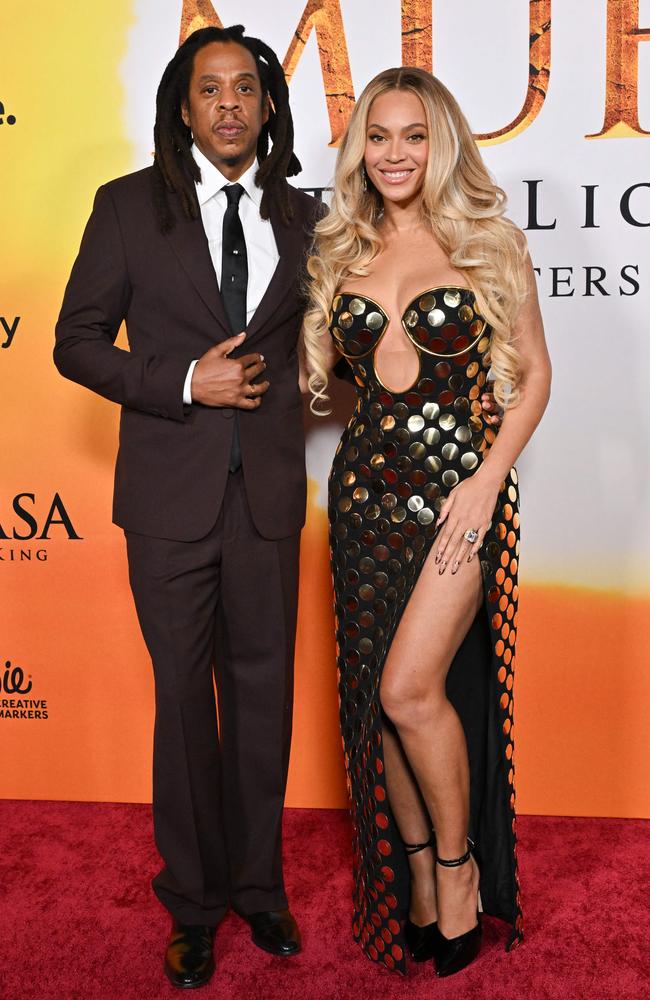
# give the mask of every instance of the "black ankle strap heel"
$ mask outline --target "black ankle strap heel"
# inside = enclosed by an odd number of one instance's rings
[[[450,939],[446,938],[438,928],[436,934],[434,956],[437,976],[444,977],[454,974],[469,965],[479,954],[481,941],[481,927],[479,907],[480,899],[479,894],[477,906],[477,925],[467,932]],[[445,868],[455,868],[465,864],[470,860],[475,844],[468,838],[468,850],[458,858],[450,859],[436,858],[436,863]]]
[[[424,962],[433,958],[435,949],[435,940],[438,923],[434,922],[424,926],[417,925],[408,918],[404,926],[404,936],[411,958],[416,962]],[[428,840],[422,843],[411,844],[404,842],[403,846],[408,857],[430,847],[435,850],[436,840],[433,830]]]

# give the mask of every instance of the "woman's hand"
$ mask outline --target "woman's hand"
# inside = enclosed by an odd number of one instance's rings
[[[487,478],[482,478],[479,470],[471,478],[464,481],[454,488],[444,503],[439,518],[439,534],[435,543],[436,549],[435,561],[441,575],[451,563],[451,572],[455,574],[464,560],[470,561],[479,550],[493,516],[500,484],[495,484]],[[478,535],[472,543],[464,537],[465,533],[474,530]]]

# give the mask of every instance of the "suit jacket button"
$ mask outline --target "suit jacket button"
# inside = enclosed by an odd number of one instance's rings
[[[223,417],[228,419],[232,419],[234,415],[234,410],[231,408],[222,408],[221,413]]]

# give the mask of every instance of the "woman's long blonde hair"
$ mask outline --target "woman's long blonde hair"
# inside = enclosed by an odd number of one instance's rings
[[[493,183],[479,153],[467,121],[449,90],[432,75],[420,69],[402,67],[383,71],[368,84],[357,101],[337,156],[333,200],[329,213],[316,225],[314,247],[307,263],[309,282],[303,348],[308,372],[312,412],[319,413],[316,403],[327,401],[327,377],[323,337],[328,337],[332,301],[346,276],[365,275],[381,248],[378,226],[383,214],[383,201],[373,185],[365,180],[364,161],[368,116],[373,101],[386,91],[403,90],[416,94],[424,106],[429,135],[428,158],[421,198],[421,213],[454,268],[465,272],[480,310],[493,330],[489,358],[495,383],[494,394],[501,406],[518,401],[519,359],[513,335],[517,315],[526,296],[525,241],[520,231],[505,217],[506,193]]]

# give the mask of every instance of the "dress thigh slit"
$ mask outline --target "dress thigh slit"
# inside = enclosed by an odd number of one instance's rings
[[[470,287],[435,285],[414,298],[401,318],[403,330],[420,355],[420,369],[415,383],[403,393],[387,389],[375,368],[375,352],[390,320],[380,303],[359,293],[341,291],[334,297],[329,327],[335,346],[349,365],[357,393],[356,407],[338,445],[329,480],[329,513],[334,584],[341,725],[353,823],[353,935],[371,960],[403,973],[406,967],[402,922],[408,911],[409,879],[405,853],[388,803],[384,770],[379,687],[386,654],[434,539],[440,510],[451,490],[478,471],[499,431],[485,422],[480,398],[490,378],[491,330]],[[470,829],[481,874],[483,912],[509,922],[508,949],[522,939],[523,929],[517,870],[513,740],[513,690],[518,589],[519,527],[517,475],[513,468],[500,488],[491,525],[480,549],[484,601],[450,667],[446,688],[465,729],[470,767]]]
[[[402,927],[409,906],[409,876],[406,856],[387,796],[382,745],[382,713],[379,694],[383,666],[400,621],[436,537],[436,518],[426,525],[411,519],[396,520],[378,504],[373,504],[366,488],[355,486],[356,476],[343,446],[330,476],[331,549],[335,596],[340,715],[353,829],[353,935],[370,959],[403,974],[407,966]],[[517,596],[518,506],[514,469],[501,489],[491,526],[479,554],[483,592],[482,603],[448,670],[446,691],[461,720],[466,737],[470,770],[470,830],[481,875],[481,897],[484,913],[506,920],[512,927],[505,947],[510,948],[523,934],[516,861],[512,705],[512,695]]]

